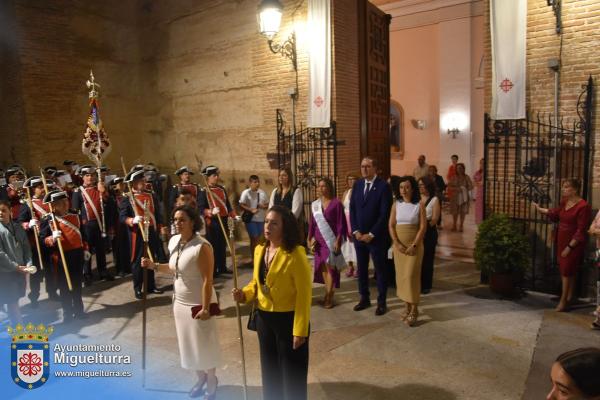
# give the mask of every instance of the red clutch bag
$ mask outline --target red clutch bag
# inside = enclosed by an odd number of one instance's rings
[[[210,303],[209,308],[209,312],[210,316],[214,316],[222,314],[218,303]],[[197,305],[192,307],[191,306],[191,310],[192,318],[195,319],[197,314],[201,311],[203,306],[201,305]]]

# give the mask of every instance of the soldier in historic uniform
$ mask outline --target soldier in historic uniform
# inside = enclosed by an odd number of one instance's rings
[[[131,258],[130,258],[133,280],[135,297],[142,300],[143,280],[143,272],[141,266],[141,259],[144,248],[143,239],[141,228],[145,218],[150,219],[148,242],[148,247],[155,260],[159,260],[161,244],[158,235],[159,230],[163,233],[167,233],[167,228],[162,225],[162,220],[160,215],[157,211],[156,205],[158,201],[152,193],[145,191],[144,171],[143,169],[130,172],[125,178],[125,182],[130,183],[132,188],[132,192],[131,196],[124,196],[119,205],[120,221],[128,226],[129,231]],[[164,292],[156,288],[153,270],[148,270],[148,293],[153,293],[160,294]]]
[[[111,238],[113,253],[113,259],[118,275],[121,276],[131,273],[130,257],[129,230],[128,226],[124,223],[120,222],[119,213],[119,205],[125,196],[125,185],[123,177],[117,177],[112,179],[109,185],[109,197],[107,207],[107,217],[111,222],[111,228],[109,231],[109,237]]]
[[[87,167],[80,170],[83,180],[83,185],[75,189],[73,193],[71,202],[73,210],[77,211],[81,217],[82,225],[82,229],[89,245],[89,250],[96,255],[96,260],[97,268],[101,278],[110,281],[115,280],[108,271],[106,265],[106,250],[105,243],[107,230],[105,224],[108,220],[105,218],[106,208],[106,202],[108,199],[108,193],[103,182],[97,182],[97,173],[95,167]],[[92,283],[92,276],[91,259],[87,259],[84,265],[84,277],[85,285],[88,286]]]
[[[39,300],[41,282],[45,278],[46,286],[46,291],[50,299],[58,301],[56,277],[52,267],[52,262],[49,253],[39,237],[40,249],[41,254],[38,254],[35,238],[35,228],[40,229],[42,221],[46,218],[50,211],[48,204],[44,204],[43,200],[45,193],[43,182],[40,176],[34,176],[27,179],[24,184],[25,190],[30,190],[32,210],[30,209],[28,201],[21,209],[17,221],[27,233],[32,253],[33,262],[38,266],[40,258],[42,271],[38,269],[38,273],[30,275],[30,293],[27,295],[31,302],[32,307],[36,308]]]
[[[180,182],[174,185],[169,189],[168,198],[168,211],[170,215],[175,206],[176,200],[183,190],[185,190],[190,193],[197,205],[198,201],[200,192],[199,186],[195,183],[191,182],[191,176],[195,174],[191,169],[186,166],[183,166],[175,171],[175,175],[177,175],[180,180]]]
[[[64,168],[70,176],[71,177],[71,181],[73,185],[77,187],[82,185],[82,181],[81,176],[77,175],[77,171],[79,167],[75,161],[71,160],[64,160],[63,163]]]
[[[67,322],[74,318],[83,319],[87,317],[84,311],[82,299],[82,269],[86,250],[85,235],[81,230],[80,217],[76,214],[70,212],[67,192],[58,190],[48,191],[44,198],[44,204],[52,204],[54,211],[54,220],[56,224],[56,230],[50,214],[42,222],[40,235],[44,244],[52,253],[51,257],[57,260],[56,273],[58,277],[58,284],[60,292],[60,299],[63,310],[63,322]],[[60,238],[73,290],[69,290],[57,242]]]
[[[206,237],[213,247],[215,261],[214,276],[232,272],[226,268],[226,239],[223,235],[222,229],[218,219],[220,219],[228,236],[228,230],[227,217],[238,218],[232,208],[225,188],[218,183],[220,173],[218,167],[210,165],[204,168],[201,172],[206,176],[208,188],[203,188],[200,192],[198,206],[205,218],[206,224]],[[207,194],[206,190],[211,190],[212,196]]]
[[[5,171],[5,179],[7,184],[0,189],[0,199],[4,199],[10,201],[11,216],[14,221],[17,221],[18,217],[23,206],[22,198],[24,197],[23,186],[25,173],[22,167],[16,165],[12,165]]]

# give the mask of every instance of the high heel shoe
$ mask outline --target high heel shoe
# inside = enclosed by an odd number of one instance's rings
[[[411,312],[411,308],[410,304],[406,303],[406,309],[401,314],[401,320],[404,321],[405,321],[408,316],[409,316]]]
[[[325,299],[323,306],[326,309],[330,309],[334,307],[333,294],[334,293],[327,293]]]
[[[354,276],[354,267],[348,267],[348,271],[346,273],[346,277],[348,277],[349,278]]]
[[[214,390],[212,393],[208,393],[208,382],[207,385],[207,389],[206,391],[203,399],[206,400],[212,400],[216,399],[216,394],[218,386],[218,377],[215,376],[215,381],[216,381]]]
[[[195,398],[199,397],[204,393],[204,389],[203,388],[207,381],[207,375],[205,374],[203,379],[198,381],[192,388],[189,393],[189,397],[191,398]]]
[[[419,312],[417,307],[415,305],[407,317],[405,321],[407,325],[411,327],[415,325],[417,321]]]

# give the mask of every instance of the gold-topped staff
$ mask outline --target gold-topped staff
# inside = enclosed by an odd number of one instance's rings
[[[103,155],[107,156],[111,149],[111,144],[107,134],[104,129],[102,121],[99,114],[99,105],[98,101],[100,84],[96,83],[92,70],[90,73],[90,77],[86,82],[86,86],[90,89],[89,94],[89,103],[90,109],[86,129],[82,143],[82,151],[90,160],[96,164],[98,179],[98,186],[102,181],[102,173],[101,171]],[[103,199],[101,192],[100,197],[100,208],[101,220],[99,223],[102,237],[106,237],[105,220]]]
[[[145,387],[146,377],[146,365],[147,343],[147,302],[146,304],[148,288],[148,272],[147,268],[143,268],[143,291],[142,304],[143,310],[142,317],[143,321],[142,332],[142,386]],[[144,218],[139,230],[143,231],[143,253],[151,253],[148,245],[149,231],[150,219],[148,215],[148,201],[144,200],[143,206]]]
[[[72,285],[67,263],[62,245],[62,240],[59,236],[56,240],[59,250],[68,287],[70,292],[72,290]],[[50,201],[49,205],[51,221],[52,221],[54,231],[59,231],[58,226],[55,217],[54,213],[54,209]],[[48,193],[47,181],[46,180],[43,169],[40,166],[40,176],[41,176],[45,192]]]
[[[216,216],[221,228],[222,233],[232,257],[233,269],[234,289],[238,289],[238,278],[237,263],[235,257],[235,249],[232,245],[233,241],[234,223],[233,218],[228,218],[228,227],[230,230],[230,235],[228,236],[220,216]],[[240,307],[239,303],[235,302],[236,314],[241,350],[243,381],[243,389],[244,399],[247,400],[247,385],[245,361],[245,353]],[[216,203],[205,176],[202,172],[202,163],[196,154],[195,156],[197,163],[197,167],[207,194],[207,199],[210,199],[210,203],[212,203],[213,207],[216,207]]]

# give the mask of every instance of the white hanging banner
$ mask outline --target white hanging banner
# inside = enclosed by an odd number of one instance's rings
[[[526,37],[527,15],[527,0],[490,0],[490,13],[492,56],[492,94],[491,119],[521,119],[526,117]]]
[[[307,33],[309,37],[307,41],[309,57],[309,88],[308,127],[329,127],[331,118],[331,35],[330,12],[330,0],[308,0],[308,8]]]

